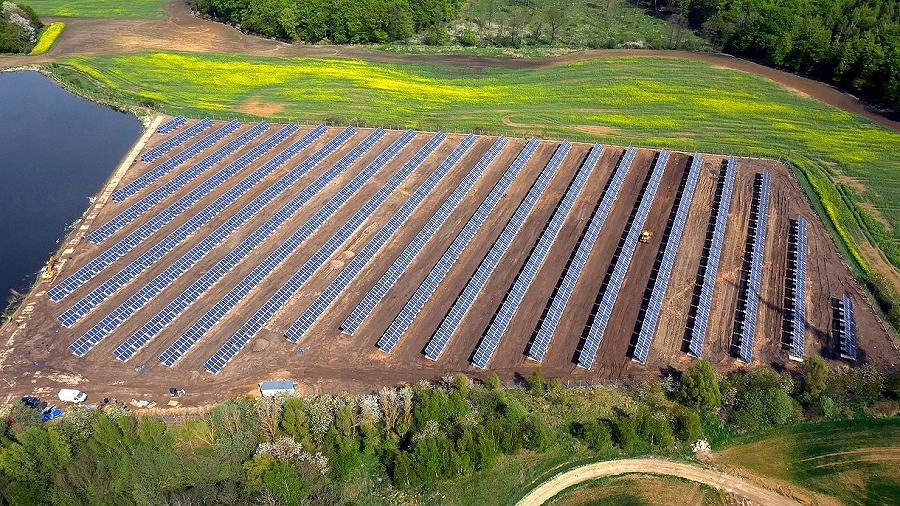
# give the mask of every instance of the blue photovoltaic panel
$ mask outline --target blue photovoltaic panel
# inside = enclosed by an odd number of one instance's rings
[[[752,362],[754,340],[760,293],[761,277],[762,273],[769,197],[770,183],[770,173],[766,170],[763,175],[758,207],[758,222],[754,236],[746,304],[739,353],[739,359],[748,364]]]
[[[206,369],[215,375],[227,364],[290,299],[338,249],[375,211],[438,146],[446,136],[439,132],[415,155],[397,171],[367,203],[362,206],[353,217],[348,220],[340,230],[336,233],[299,269],[288,280],[206,363]],[[411,131],[407,133],[413,135]]]
[[[595,144],[591,151],[567,189],[565,194],[536,245],[531,252],[522,270],[517,277],[502,303],[473,356],[473,364],[481,368],[485,368],[500,342],[526,293],[570,213],[588,178],[596,166],[603,151],[603,147]]]
[[[246,276],[167,349],[158,359],[170,367],[192,346],[201,338],[254,288],[293,252],[369,179],[416,135],[409,130],[337,193],[314,215],[301,226],[250,273]],[[273,232],[273,229],[264,234],[255,233],[249,237],[236,248],[235,252],[240,252],[239,256],[228,255],[192,286],[200,295]],[[336,175],[344,171],[370,149],[379,140],[385,135],[385,130],[378,128],[334,166],[330,172]],[[197,298],[190,297],[189,304]],[[207,276],[211,271],[214,276]],[[280,224],[282,219],[275,221]]]
[[[563,280],[544,319],[540,322],[535,338],[529,349],[529,358],[540,362],[547,350],[577,281],[582,273],[588,258],[617,197],[619,191],[635,157],[636,151],[633,147],[629,147],[625,152],[617,168],[601,201],[597,206],[589,222],[587,230],[578,246],[570,264],[564,275]]]
[[[793,320],[791,358],[802,362],[804,358],[806,319],[805,313],[806,307],[806,298],[805,294],[806,278],[807,234],[807,223],[803,217],[799,217],[797,223],[796,237],[795,241],[796,247],[796,260],[794,285]]]
[[[161,134],[166,134],[186,123],[186,119],[182,116],[178,116],[162,124],[157,128],[157,132]]]
[[[639,334],[634,353],[634,359],[642,364],[646,362],[652,340],[658,321],[663,300],[674,264],[680,241],[687,219],[702,164],[702,156],[698,153],[694,153],[693,160],[672,227],[664,250],[663,257],[654,284]]]
[[[506,191],[540,144],[536,139],[532,137],[501,178],[496,184],[444,254],[425,279],[379,340],[376,347],[389,354],[417,314],[422,308],[459,257]]]
[[[96,257],[80,269],[47,292],[49,298],[57,302],[97,274],[107,266],[139,244],[202,196],[200,188],[197,188],[145,223],[125,238]],[[224,146],[186,172],[180,174],[115,218],[101,228],[110,233],[132,220],[202,172],[213,166],[234,151],[249,142],[268,128],[268,124],[261,123]]]
[[[852,302],[848,295],[845,294],[842,301],[843,307],[843,324],[841,350],[841,357],[846,359],[855,361],[857,352],[856,348],[855,331],[855,319]]]
[[[76,322],[126,283],[152,265],[205,224],[214,218],[221,217],[221,212],[258,183],[325,132],[325,127],[320,125],[253,172],[166,237],[153,246],[136,260],[131,263],[86,296],[59,317],[59,321],[69,327]],[[223,171],[237,171],[273,147],[283,138],[289,136],[292,130],[285,127],[284,136],[274,136],[244,155]],[[220,171],[219,176],[226,176]],[[213,177],[207,183],[213,182]]]
[[[437,361],[465,315],[471,308],[482,289],[514,239],[523,226],[528,217],[572,146],[565,140],[557,150],[516,210],[466,286],[456,300],[427,345],[425,351],[426,358]]]
[[[105,337],[122,322],[189,269],[240,226],[261,210],[278,195],[285,191],[304,174],[310,170],[355,134],[355,129],[348,127],[337,136],[244,207],[161,273],[143,287],[76,342],[72,346],[79,349],[88,349]],[[158,314],[144,325],[113,353],[121,360],[126,360],[175,317],[187,305],[178,302]],[[276,215],[285,220],[305,203],[312,195],[303,193],[282,208]]]
[[[669,157],[668,151],[662,150],[659,155],[639,206],[627,235],[616,264],[602,297],[598,310],[578,359],[578,365],[587,369],[591,368],[602,340],[620,290],[623,284],[646,220],[650,210]]]
[[[472,189],[477,181],[507,143],[507,139],[501,135],[459,184],[412,241],[356,307],[341,325],[341,329],[352,336],[358,328],[410,264],[428,241],[458,205],[466,194]]]
[[[169,139],[160,144],[141,155],[141,159],[145,162],[150,162],[193,137],[202,131],[211,127],[214,123],[208,118],[202,120]]]
[[[113,200],[120,202],[143,189],[164,175],[170,172],[204,150],[218,142],[241,126],[240,122],[233,120],[174,156],[140,176],[130,183],[112,193]]]
[[[718,210],[715,221],[713,236],[702,281],[700,298],[697,308],[694,326],[692,330],[689,347],[689,354],[698,358],[701,356],[711,309],[713,293],[716,281],[718,267],[724,242],[727,220],[731,199],[737,160],[730,156],[727,166],[725,179],[719,202]]]
[[[294,342],[298,342],[303,335],[374,256],[400,228],[426,197],[470,149],[478,139],[470,133],[439,166],[431,174],[407,200],[406,202],[347,265],[337,277],[315,300],[285,333],[285,337]]]

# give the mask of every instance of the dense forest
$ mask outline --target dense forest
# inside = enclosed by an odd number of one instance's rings
[[[36,43],[39,30],[44,26],[40,19],[31,7],[9,1],[1,1],[0,6],[0,53],[28,53]]]
[[[715,445],[730,434],[812,419],[842,419],[896,414],[900,374],[885,374],[869,366],[830,370],[823,359],[810,357],[802,373],[777,373],[763,366],[719,379],[706,361],[699,361],[680,376],[616,387],[564,388],[559,380],[546,381],[538,368],[528,379],[526,388],[503,388],[495,374],[487,384],[462,376],[448,377],[435,384],[424,381],[363,396],[239,397],[211,408],[207,414],[168,424],[148,416],[138,418],[118,404],[107,404],[101,409],[71,408],[60,418],[42,424],[40,412],[21,403],[4,408],[5,425],[0,435],[0,504],[340,504],[408,504],[438,492],[442,484],[476,473],[488,472],[517,455],[553,454],[564,460],[605,458],[650,453],[689,455],[689,443],[705,436]],[[526,470],[515,464],[517,476]]]

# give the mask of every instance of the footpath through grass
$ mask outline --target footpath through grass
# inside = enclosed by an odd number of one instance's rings
[[[803,174],[801,181],[836,238],[859,275],[871,282],[881,276],[895,281],[900,263],[900,183],[897,173],[900,150],[900,134],[860,117],[798,94],[757,76],[684,59],[649,57],[623,57],[589,61],[530,70],[487,69],[480,73],[470,68],[411,64],[384,64],[348,59],[293,59],[168,52],[149,52],[105,57],[73,57],[51,71],[98,98],[125,106],[141,104],[170,113],[194,116],[239,117],[394,126],[430,130],[479,130],[489,132],[693,151],[789,159]],[[888,305],[897,295],[875,283]]]
[[[32,7],[40,16],[105,18],[154,18],[161,17],[165,12],[162,8],[163,0],[28,0],[26,3]]]
[[[900,417],[882,419],[866,419],[802,424],[777,429],[764,434],[735,439],[729,448],[722,451],[722,460],[734,465],[750,469],[763,475],[795,483],[807,489],[834,497],[846,504],[884,504],[895,503],[900,494]]]

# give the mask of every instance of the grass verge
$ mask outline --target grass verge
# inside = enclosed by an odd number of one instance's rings
[[[38,41],[38,42],[29,54],[30,55],[38,55],[46,53],[50,49],[65,27],[65,23],[61,22],[54,22],[43,31]]]

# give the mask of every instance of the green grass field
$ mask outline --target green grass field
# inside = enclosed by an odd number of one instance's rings
[[[547,502],[547,506],[661,506],[702,505],[707,506],[728,504],[726,496],[714,488],[694,482],[673,477],[624,475],[585,482],[565,490]]]
[[[237,117],[397,126],[428,130],[474,130],[625,145],[630,144],[717,153],[769,157],[790,160],[804,173],[801,182],[813,196],[818,211],[830,217],[829,225],[848,259],[855,260],[858,274],[895,276],[896,270],[885,267],[884,258],[900,267],[900,178],[896,177],[900,152],[900,135],[867,120],[790,91],[760,77],[689,60],[652,57],[627,57],[588,61],[533,70],[486,69],[482,74],[468,68],[405,64],[382,64],[350,59],[288,59],[166,52],[150,52],[106,57],[76,57],[63,62],[92,78],[58,75],[101,94],[125,105],[140,103],[168,112],[194,116]]]
[[[895,502],[900,495],[900,425],[900,418],[891,418],[804,424],[779,429],[764,435],[736,439],[721,453],[724,462],[752,470],[762,475],[794,483],[809,490],[833,497],[846,504],[886,504]]]
[[[30,0],[26,2],[41,16],[76,17],[109,18],[154,18],[162,16],[164,12],[161,6],[166,0],[131,0],[127,1],[115,0]]]

